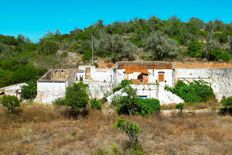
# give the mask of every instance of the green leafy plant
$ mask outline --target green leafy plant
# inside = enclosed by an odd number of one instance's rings
[[[214,92],[213,94],[213,90],[211,87],[207,82],[201,80],[199,81],[194,81],[190,83],[187,84],[182,81],[178,81],[174,88],[166,87],[165,88],[170,91],[182,98],[185,102],[191,102],[189,103],[200,102],[206,102],[215,97]]]
[[[159,100],[155,99],[147,99],[137,98],[135,101],[136,105],[138,105],[138,107],[136,111],[134,113],[139,115],[146,116],[151,115],[155,112],[159,112],[160,110],[161,109]]]
[[[49,55],[50,54],[55,54],[59,48],[59,46],[57,42],[49,39],[43,39],[45,40],[41,40],[41,42],[39,44],[38,50],[39,54]]]
[[[132,147],[139,143],[139,134],[141,133],[141,129],[139,125],[136,123],[130,122],[132,121],[128,121],[121,119],[117,120],[117,121],[115,125],[116,128],[120,129],[124,132],[126,133],[129,138],[129,143],[131,147],[132,145]]]
[[[221,110],[219,111],[223,114],[228,114],[232,115],[232,97],[224,98],[226,97],[224,97],[221,102],[222,106]]]
[[[101,110],[102,108],[103,102],[100,100],[94,99],[90,101],[91,108],[97,110]]]
[[[4,106],[3,107],[7,108],[8,112],[13,113],[14,113],[18,110],[20,106],[20,102],[17,97],[13,96],[4,96],[0,99],[0,103]]]
[[[22,99],[31,100],[35,98],[37,94],[37,86],[36,82],[29,82],[27,86],[24,86],[22,87],[21,96]]]
[[[181,114],[183,113],[184,105],[183,103],[180,103],[176,105],[176,109],[179,109]]]
[[[124,88],[130,85],[131,83],[132,85],[132,81],[130,80],[122,80],[120,84],[112,90],[114,91],[112,92],[115,92],[122,89],[123,88]]]
[[[82,111],[86,109],[88,104],[89,98],[87,91],[87,86],[81,82],[78,83],[73,85],[67,88],[65,96],[65,102],[64,102],[66,106],[70,108],[70,109],[73,114],[77,114]]]
[[[63,106],[66,105],[66,101],[65,98],[60,98],[56,100],[52,103],[59,106]]]
[[[158,100],[154,99],[145,99],[139,98],[136,96],[136,92],[132,87],[128,86],[124,88],[124,92],[128,95],[127,96],[123,96],[117,97],[113,100],[112,104],[116,107],[116,111],[120,114],[138,115],[147,116],[151,115],[155,112],[161,111],[160,110],[160,103]]]

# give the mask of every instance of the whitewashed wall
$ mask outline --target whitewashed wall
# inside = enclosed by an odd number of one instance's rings
[[[157,99],[159,100],[161,105],[170,104],[176,104],[185,102],[182,99],[176,95],[164,89],[164,87],[159,85],[131,85],[132,88],[136,90],[136,92],[137,96],[147,98],[152,98]],[[115,96],[125,96],[125,92],[124,94],[122,90],[120,90],[111,95],[112,96],[107,97],[107,100],[110,104]]]
[[[94,66],[79,66],[79,68],[77,69],[84,71],[84,73],[77,73],[77,76],[85,74],[86,69],[87,67],[91,68],[90,73],[90,80],[94,81],[105,82],[103,81],[108,82],[112,82],[114,79],[113,69],[104,69],[106,68],[102,69],[97,68]],[[85,81],[85,77],[84,75],[84,79]]]
[[[115,75],[114,83],[114,87],[115,87],[121,83],[123,79],[124,80],[126,78],[125,75],[125,69],[123,69],[117,70],[119,69],[116,70],[114,75]]]
[[[164,87],[160,85],[131,85],[136,91],[138,96],[146,96],[148,98],[154,98],[159,100],[160,102],[160,104],[174,104],[183,103],[184,101],[179,97],[171,92],[168,91],[164,89]]]
[[[98,81],[105,82],[103,81],[108,82],[112,82],[113,80],[113,70],[111,69],[95,69],[91,74],[91,79],[95,81]]]
[[[57,99],[62,98],[66,95],[65,94],[67,83],[63,82],[39,82],[38,80],[37,85],[37,93],[36,102],[43,103],[51,104],[51,103]]]
[[[88,82],[87,85],[88,83],[88,88],[90,96],[92,99],[97,98],[95,99],[100,99],[109,95],[112,93],[112,83],[106,82]]]
[[[159,72],[164,72],[164,80],[167,82],[160,82],[159,84],[163,86],[167,85],[171,87],[173,86],[174,77],[173,76],[173,70],[171,69],[155,70],[157,69],[151,69],[149,70],[148,70],[150,74],[149,75],[149,83],[156,83],[157,80],[158,82],[158,76]]]

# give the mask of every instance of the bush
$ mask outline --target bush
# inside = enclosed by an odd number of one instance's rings
[[[221,109],[221,113],[224,114],[228,114],[232,115],[232,97],[227,97],[229,98],[223,98],[221,102],[221,103],[223,107]]]
[[[195,102],[206,102],[213,98],[214,98],[214,94],[212,89],[210,85],[208,83],[201,80],[199,81],[195,81],[188,84],[187,84],[182,81],[178,81],[174,88],[165,88],[167,89],[180,97],[186,102],[194,103]]]
[[[130,146],[134,146],[139,143],[139,135],[141,131],[141,130],[140,126],[136,123],[130,122],[132,121],[127,121],[122,119],[118,119],[120,120],[117,120],[116,125],[115,123],[116,128],[120,129],[126,133],[129,138],[129,142]]]
[[[205,45],[197,40],[194,40],[190,42],[188,46],[188,55],[190,55],[192,57],[202,58],[203,54],[204,46]]]
[[[64,102],[66,106],[70,108],[71,112],[75,115],[82,111],[86,109],[88,104],[89,98],[87,91],[87,89],[86,85],[81,82],[76,84],[75,84],[67,88],[65,96],[65,102]]]
[[[129,86],[125,88],[124,87],[124,92],[128,95],[115,98],[112,103],[116,108],[116,111],[120,114],[138,115],[147,116],[152,114],[155,112],[160,111],[160,103],[158,100],[154,99],[142,99],[137,97],[136,95],[136,91],[132,88]]]
[[[182,103],[180,103],[176,105],[176,109],[179,109],[181,114],[182,114],[183,108],[184,108],[184,104]]]
[[[231,58],[231,56],[228,52],[221,49],[216,49],[209,52],[209,60],[212,61],[221,61],[219,60],[226,62],[230,60]]]
[[[65,98],[60,98],[56,100],[52,103],[59,106],[61,106],[66,105],[66,101]]]
[[[145,99],[137,98],[135,101],[138,106],[138,109],[134,112],[137,114],[144,116],[151,115],[155,112],[159,112],[160,110],[161,109],[159,100],[155,99]]]
[[[0,101],[0,102],[3,106],[3,107],[7,108],[7,110],[11,113],[13,113],[17,111],[20,106],[20,103],[17,97],[13,96],[3,96]]]
[[[113,93],[114,92],[121,90],[121,89],[126,87],[130,85],[131,83],[132,85],[132,81],[128,80],[122,80],[120,84],[118,86],[113,89]]]
[[[59,48],[58,42],[57,44],[55,41],[46,40],[42,40],[40,43],[38,48],[39,54],[49,55],[50,54],[55,54]]]
[[[36,82],[29,82],[27,86],[23,86],[22,88],[21,95],[22,99],[31,100],[35,98],[37,94],[37,86]]]
[[[103,104],[101,100],[93,99],[92,101],[91,99],[90,105],[91,103],[91,108],[97,110],[101,110],[102,108],[102,106]]]

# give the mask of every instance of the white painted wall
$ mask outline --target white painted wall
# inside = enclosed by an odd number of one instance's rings
[[[125,76],[125,69],[123,69],[117,70],[119,69],[115,70],[115,78],[114,87],[115,87],[121,83],[126,77]]]
[[[112,82],[114,79],[113,69],[109,68],[110,69],[105,69],[97,68],[94,66],[79,66],[79,70],[81,70],[85,72],[83,73],[77,73],[77,76],[85,74],[86,69],[87,67],[91,68],[90,73],[90,80],[94,81],[103,82]],[[85,75],[84,77],[84,82],[85,80]]]
[[[173,81],[174,79],[173,74],[173,70],[171,69],[164,69],[160,70],[152,69],[147,70],[149,71],[149,83],[153,84],[157,82],[156,81],[158,82],[158,76],[159,72],[164,72],[164,79],[165,81],[163,82],[158,83],[162,86],[163,86],[167,85],[171,87],[173,86]]]
[[[90,96],[92,99],[97,98],[95,99],[100,99],[109,95],[112,93],[112,83],[106,82],[97,82],[92,81],[92,82],[85,83],[88,84],[88,88]]]
[[[185,102],[182,99],[176,95],[164,89],[164,87],[159,85],[131,85],[132,88],[136,90],[136,95],[140,97],[143,96],[147,98],[152,98],[157,99],[159,100],[161,105],[168,104],[176,104]],[[117,96],[125,96],[125,93],[121,90],[120,90],[111,95],[112,96],[107,97],[107,101],[110,103],[111,103],[113,98]]]
[[[91,79],[95,81],[98,81],[105,82],[103,81],[108,82],[112,82],[113,80],[113,69],[95,69],[91,74]]]
[[[67,83],[63,82],[39,82],[38,80],[37,85],[37,93],[36,102],[42,103],[46,103],[49,104],[56,100],[56,99],[63,98],[65,95],[66,88],[68,85]]]
[[[161,85],[131,85],[133,89],[134,88],[135,89],[138,96],[146,96],[148,98],[154,98],[159,100],[160,102],[160,104],[174,104],[183,103],[184,101],[179,97],[171,92],[168,91],[164,89],[165,88]]]

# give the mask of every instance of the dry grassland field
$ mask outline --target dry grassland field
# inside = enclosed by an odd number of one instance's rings
[[[66,115],[65,110],[61,107],[48,106],[37,104],[28,105],[22,104],[21,111],[17,114],[7,114],[4,109],[0,106],[0,154],[5,155],[12,154],[17,155],[26,154],[30,155],[36,154],[41,155],[48,154],[61,155],[65,154],[82,155],[88,154],[92,155],[109,154],[130,154],[126,147],[128,139],[124,133],[114,127],[115,122],[118,116],[115,113],[107,111],[104,107],[103,112],[96,111],[92,111],[86,116],[81,116],[77,118],[72,118]],[[132,116],[119,116],[137,122],[141,127],[142,131],[140,137],[141,144],[145,154],[164,154],[173,155],[178,154],[182,155],[195,154],[209,155],[213,154],[218,155],[227,155],[232,154],[232,116],[221,116],[216,114],[203,114],[197,115],[191,114],[180,116],[164,116],[157,114],[150,117]]]

